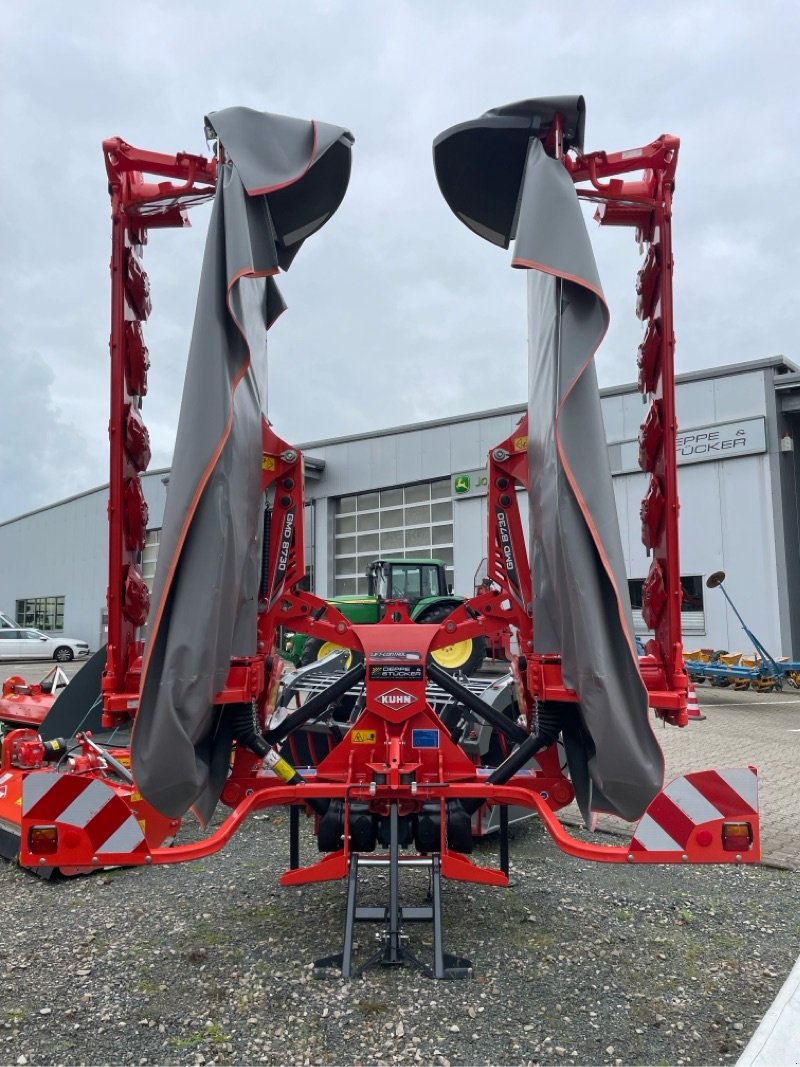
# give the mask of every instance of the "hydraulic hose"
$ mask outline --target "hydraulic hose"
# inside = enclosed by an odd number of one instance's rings
[[[238,704],[232,712],[233,734],[238,743],[249,749],[264,760],[277,776],[290,785],[303,785],[306,781],[293,765],[267,742],[259,727],[255,705]],[[312,798],[306,801],[310,807],[321,815],[325,814],[329,801],[322,798]]]

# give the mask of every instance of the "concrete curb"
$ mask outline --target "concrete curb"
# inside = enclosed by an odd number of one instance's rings
[[[772,1005],[767,1011],[737,1063],[737,1067],[789,1067],[800,1064],[800,959],[798,959]]]

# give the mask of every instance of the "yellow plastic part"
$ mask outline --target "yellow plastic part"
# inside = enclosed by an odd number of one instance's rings
[[[762,661],[761,657],[755,655],[741,657],[740,665],[751,669],[759,667],[761,665]]]
[[[728,653],[720,654],[719,661],[727,666],[737,666],[743,654],[739,652],[737,653]]]

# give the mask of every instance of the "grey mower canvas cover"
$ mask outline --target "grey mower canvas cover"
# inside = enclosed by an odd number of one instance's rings
[[[582,97],[526,101],[491,111],[477,120],[446,130],[434,143],[434,160],[440,187],[454,213],[478,234],[506,248],[514,239],[513,266],[528,269],[529,375],[530,550],[534,590],[534,645],[538,653],[561,653],[564,682],[579,695],[579,717],[566,712],[563,736],[576,797],[588,825],[594,812],[609,811],[631,821],[639,818],[663,785],[664,757],[648,720],[647,693],[639,672],[626,575],[593,357],[607,329],[609,316],[575,188],[564,165],[547,155],[543,146],[557,109],[565,116],[565,145],[581,149],[585,108]]]
[[[231,744],[228,720],[213,703],[227,678],[231,658],[255,654],[263,505],[261,486],[262,425],[266,417],[266,331],[285,308],[273,277],[289,266],[303,241],[327,221],[341,202],[349,182],[352,136],[340,127],[233,107],[207,116],[207,130],[224,147],[204,257],[156,571],[153,600],[143,664],[140,704],[132,736],[132,765],[138,789],[153,806],[170,817],[181,817],[191,806],[206,821],[216,805],[228,768]]]

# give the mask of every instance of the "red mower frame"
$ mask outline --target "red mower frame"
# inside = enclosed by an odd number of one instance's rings
[[[217,831],[198,843],[165,847],[176,825],[142,809],[134,784],[119,779],[108,765],[48,767],[21,735],[3,747],[3,771],[14,778],[15,797],[22,799],[20,863],[76,870],[101,866],[184,862],[223,848],[247,815],[272,805],[291,805],[294,829],[300,809],[313,815],[324,859],[301,869],[294,845],[283,885],[352,877],[360,852],[384,844],[394,859],[413,836],[419,854],[436,857],[437,868],[445,877],[497,885],[508,885],[507,862],[496,868],[480,867],[467,857],[471,847],[461,814],[482,804],[523,806],[536,811],[559,847],[573,856],[608,863],[757,863],[760,855],[756,769],[688,774],[656,797],[628,846],[587,843],[569,834],[556,815],[575,795],[560,766],[554,738],[535,747],[539,703],[578,701],[562,680],[560,656],[537,654],[532,619],[533,586],[516,491],[529,487],[526,418],[489,455],[488,577],[482,589],[437,626],[413,624],[403,602],[389,602],[382,624],[354,626],[332,605],[299,587],[305,575],[303,455],[265,424],[261,481],[271,513],[269,542],[261,589],[257,655],[231,663],[228,681],[214,702],[254,709],[254,738],[240,738],[222,799],[232,810]],[[214,195],[217,161],[183,153],[171,156],[142,151],[116,138],[103,143],[112,204],[109,633],[103,692],[103,725],[113,727],[136,716],[143,646],[137,630],[147,619],[150,598],[139,568],[149,518],[140,482],[151,452],[140,409],[147,389],[148,355],[140,327],[150,313],[149,284],[139,261],[150,228],[189,225],[185,209]],[[665,723],[687,725],[687,684],[681,646],[671,230],[672,200],[679,140],[665,135],[644,147],[615,153],[563,154],[558,118],[545,148],[567,168],[581,198],[597,202],[600,225],[631,226],[646,255],[637,279],[637,313],[646,327],[638,355],[639,387],[651,402],[639,436],[641,467],[651,478],[641,510],[643,541],[653,558],[644,589],[644,617],[655,635],[639,663],[652,706]],[[496,724],[517,747],[498,769],[481,768],[467,756],[429,703],[426,686],[438,670],[428,662],[429,651],[466,638],[505,634],[511,625],[518,635],[519,653],[512,656],[520,719]],[[279,748],[288,733],[320,711],[312,700],[273,724],[285,664],[277,652],[280,628],[292,629],[355,650],[364,660],[348,671],[334,694],[364,682],[364,706],[342,740],[315,768],[294,768]],[[716,814],[692,820],[681,808],[680,793],[698,790]],[[488,714],[468,701],[456,679],[450,690],[478,716]]]

